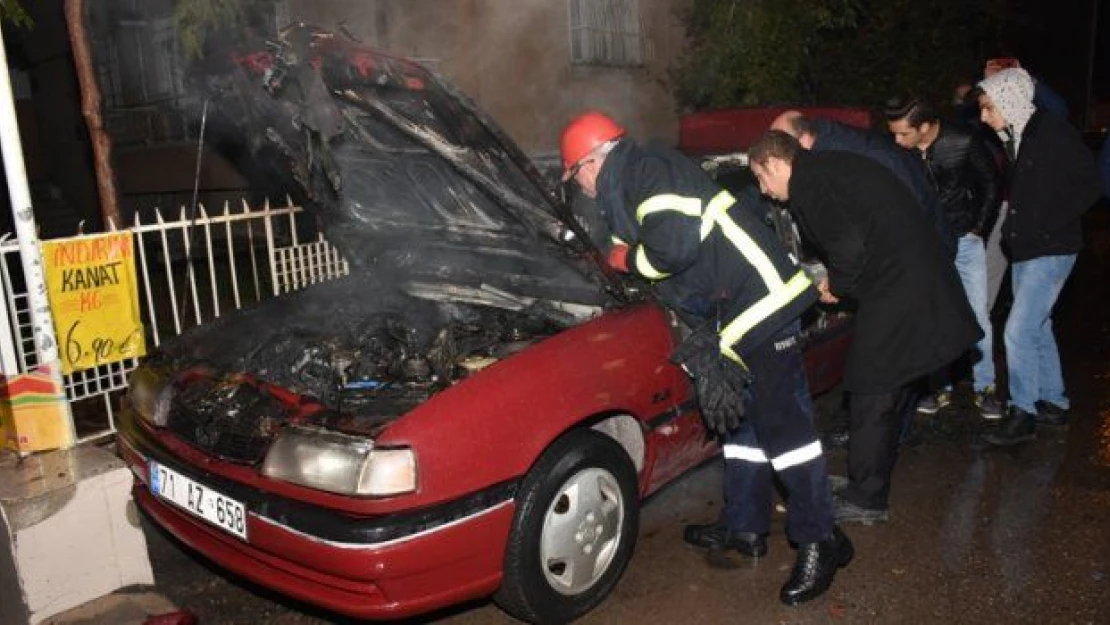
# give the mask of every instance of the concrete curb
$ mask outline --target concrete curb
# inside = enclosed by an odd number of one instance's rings
[[[151,616],[170,613],[178,609],[169,599],[153,591],[120,591],[91,601],[45,620],[43,625],[141,625]]]

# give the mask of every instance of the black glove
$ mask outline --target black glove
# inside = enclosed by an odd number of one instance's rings
[[[701,328],[693,333],[677,347],[670,357],[671,361],[683,367],[694,380],[703,420],[710,431],[723,436],[740,425],[745,415],[747,401],[750,396],[751,374],[720,352],[718,334],[708,328]]]

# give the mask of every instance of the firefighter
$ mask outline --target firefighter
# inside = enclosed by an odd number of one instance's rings
[[[852,543],[835,524],[831,494],[827,482],[826,461],[814,427],[814,407],[808,391],[799,342],[799,316],[817,300],[817,293],[808,277],[789,256],[771,228],[761,221],[762,201],[754,188],[737,198],[717,186],[695,163],[671,149],[636,144],[615,121],[598,112],[586,112],[568,123],[560,139],[565,181],[572,179],[594,200],[614,239],[608,256],[611,266],[654,283],[663,302],[696,327],[670,357],[693,377],[705,425],[722,439],[725,460],[724,507],[717,523],[686,526],[684,540],[717,553],[731,549],[754,559],[766,554],[772,502],[772,472],[776,473],[787,492],[789,502],[786,534],[798,546],[795,566],[780,593],[781,602],[793,606],[820,596],[830,585],[838,568],[847,565],[853,555]]]

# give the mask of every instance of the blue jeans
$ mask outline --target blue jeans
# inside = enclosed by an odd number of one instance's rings
[[[1009,381],[1010,404],[1026,412],[1035,413],[1035,403],[1040,399],[1066,409],[1071,406],[1065,392],[1060,361],[1052,324],[1052,309],[1076,261],[1076,254],[1071,255],[1049,256],[1012,263],[1012,275],[1013,301],[1004,333]]]
[[[955,264],[967,297],[977,321],[985,336],[976,345],[976,353],[972,354],[972,364],[973,384],[975,392],[981,392],[995,384],[995,370],[993,356],[993,332],[989,316],[987,282],[986,248],[981,237],[969,233],[959,239]]]
[[[1001,241],[1002,237],[1002,227],[1006,217],[1007,205],[1004,201],[1001,207],[999,217],[987,241],[986,251],[988,311],[993,310],[1006,274],[1009,269],[1009,261],[1002,249]]]

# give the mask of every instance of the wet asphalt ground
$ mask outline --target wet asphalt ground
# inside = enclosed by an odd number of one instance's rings
[[[578,622],[585,624],[845,623],[1110,624],[1110,212],[1104,204],[1087,214],[1086,246],[1059,304],[1056,319],[1066,377],[1073,404],[1071,425],[1063,428],[1039,428],[1037,440],[1011,449],[987,449],[978,439],[984,428],[964,387],[953,406],[932,418],[918,417],[913,441],[902,449],[894,477],[889,524],[844,527],[857,548],[855,560],[840,572],[827,595],[795,609],[782,606],[776,596],[795,558],[782,532],[784,515],[776,515],[768,556],[756,562],[736,560],[710,566],[703,553],[681,542],[682,525],[716,519],[720,504],[721,462],[718,458],[696,469],[648,501],[643,511],[639,541],[629,568],[608,601]],[[146,528],[158,593],[198,616],[198,625],[347,623],[340,617],[294,603],[213,569],[148,524]],[[448,625],[515,623],[490,602],[479,602],[415,621]],[[839,398],[828,395],[819,402],[823,429],[833,428],[839,416]],[[831,472],[843,474],[844,451],[828,450]]]

